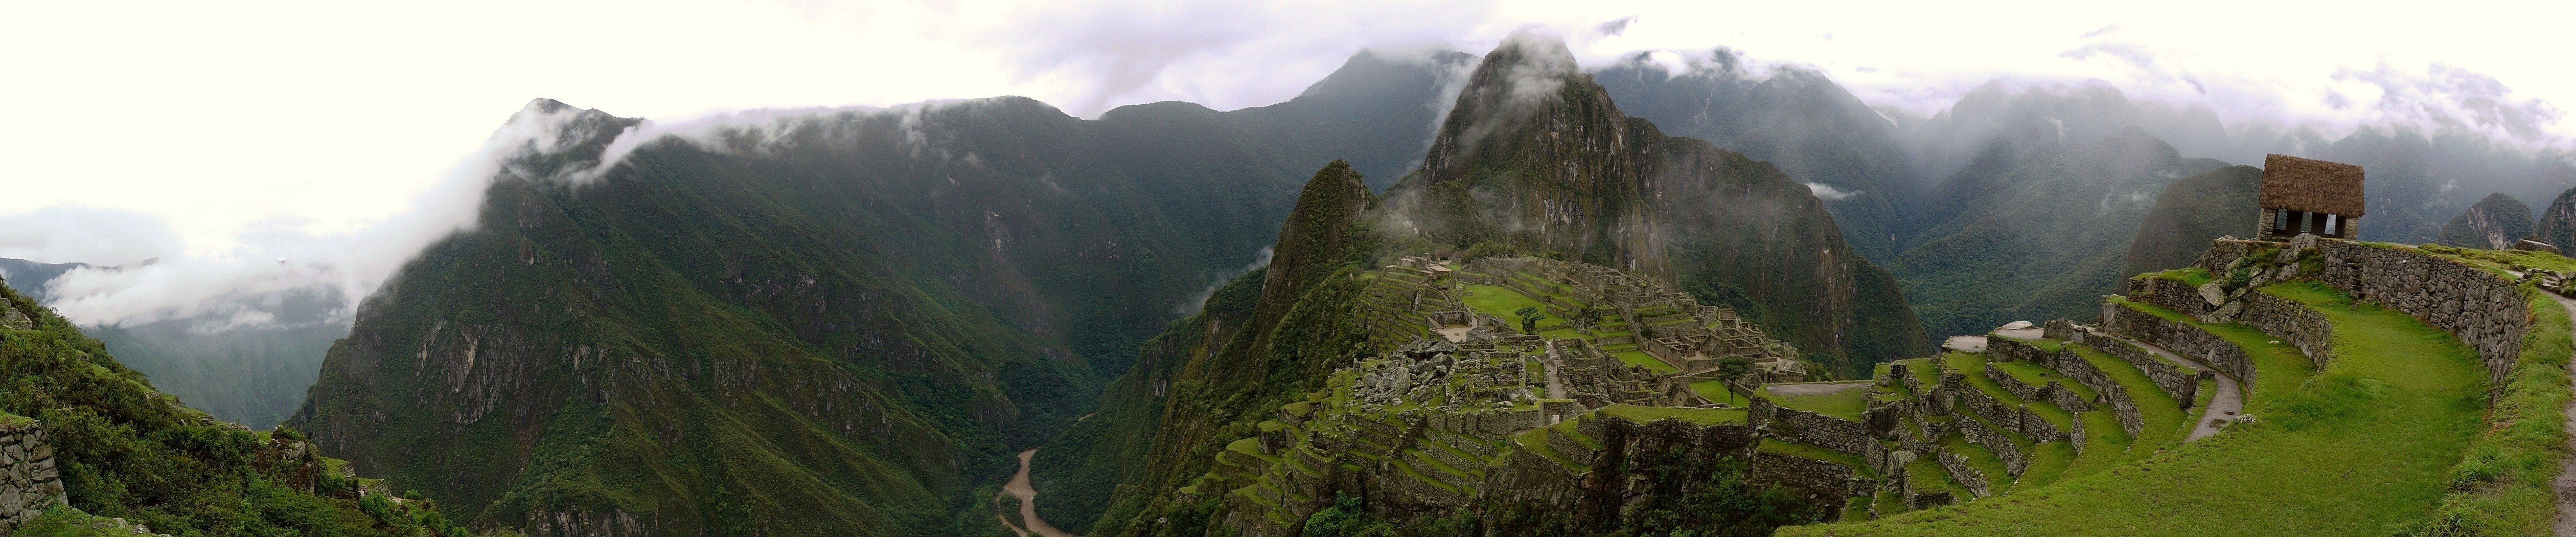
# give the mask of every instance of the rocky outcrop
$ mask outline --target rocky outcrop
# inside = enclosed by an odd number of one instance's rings
[[[2457,247],[2499,250],[2510,248],[2517,241],[2531,234],[2534,228],[2531,209],[2519,200],[2501,193],[2492,193],[2448,222],[2441,230],[2439,242]]]
[[[41,516],[46,507],[70,504],[57,468],[52,446],[47,442],[43,430],[32,420],[0,412],[0,537],[5,537],[15,529]],[[14,310],[0,300],[0,309]]]

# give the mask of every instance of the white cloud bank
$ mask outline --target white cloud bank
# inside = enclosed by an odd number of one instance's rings
[[[0,46],[12,51],[0,95],[13,115],[0,141],[0,256],[124,265],[159,257],[152,266],[66,281],[65,313],[90,322],[121,322],[216,312],[226,295],[315,285],[362,297],[418,248],[468,221],[483,183],[493,126],[534,96],[634,117],[705,117],[727,110],[875,106],[1009,94],[1032,96],[1086,117],[1129,103],[1184,99],[1224,110],[1285,101],[1360,49],[1483,51],[1525,26],[1568,36],[1577,61],[1596,67],[1645,49],[1670,66],[1723,45],[1762,61],[1807,64],[1896,116],[1937,114],[1960,94],[1998,79],[2036,85],[2102,79],[2135,98],[2210,110],[2235,129],[2310,127],[2329,134],[2372,125],[2405,125],[2477,133],[2524,146],[2565,147],[2573,131],[2559,103],[2576,102],[2576,72],[2564,69],[2564,21],[2576,19],[2576,6],[2460,3],[2399,11],[2337,4],[2214,2],[2098,6],[2053,2],[1868,4],[1483,0],[1460,2],[1317,1],[643,2],[551,2],[35,3],[9,6],[0,18]]]

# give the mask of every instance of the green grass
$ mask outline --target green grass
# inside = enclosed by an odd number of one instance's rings
[[[1815,395],[1785,395],[1774,393],[1771,386],[1760,387],[1755,393],[1782,407],[1814,412],[1853,421],[1861,421],[1865,413],[1868,399],[1872,391],[1866,384],[1831,393]]]
[[[2014,362],[1993,362],[1997,369],[2024,383],[2037,387],[2044,387],[2049,381],[2054,381],[2079,397],[2089,401],[2098,396],[2097,392],[2075,380],[2057,372],[2030,362],[2016,361]]]
[[[2072,427],[2072,414],[2052,403],[2041,401],[2024,402],[2017,395],[2005,390],[1985,373],[1983,356],[1963,353],[1952,353],[1943,357],[1951,369],[1961,372],[1967,379],[1968,384],[2007,406],[2019,404],[2061,428]],[[2006,416],[1988,416],[1993,419],[2002,419]]]
[[[1611,354],[1627,364],[1645,368],[1660,373],[1678,373],[1678,369],[1641,351],[1632,350],[1613,352]]]
[[[1507,287],[1487,285],[1465,285],[1466,294],[1461,301],[1470,309],[1496,317],[1513,324],[1512,329],[1517,331],[1519,320],[1512,314],[1523,307],[1534,307],[1543,312],[1549,311],[1547,304]],[[1541,332],[1563,325],[1565,321],[1552,313],[1536,324]]]
[[[2005,465],[1994,452],[1982,446],[1968,442],[1961,436],[1952,435],[1940,442],[1945,450],[1965,457],[1970,468],[1985,478],[1990,496],[2004,495],[2013,489],[2013,479],[2007,472]]]
[[[2548,535],[2557,508],[2550,481],[2561,469],[2566,431],[2560,414],[2571,398],[2567,367],[2572,347],[2568,313],[2562,304],[2526,286],[2535,325],[2524,340],[2524,350],[2491,414],[2498,423],[2481,436],[2452,471],[2453,491],[2417,530],[2421,533],[2467,534],[2470,530],[2492,535]]]
[[[2214,277],[2206,270],[2194,267],[2175,269],[2149,274],[2153,277],[2183,282],[2196,287],[2214,281]]]
[[[4,411],[0,411],[0,426],[25,427],[37,425],[37,421],[33,419]]]
[[[2422,516],[2448,491],[2455,462],[2482,429],[2483,367],[2454,338],[2398,312],[2340,302],[2312,302],[2337,325],[2333,369],[2275,395],[2259,421],[2107,471],[2064,479],[2047,487],[1957,507],[1904,514],[1870,522],[1783,528],[1779,535],[2386,535]]]
[[[1663,419],[1680,419],[1697,425],[1713,425],[1746,422],[1746,410],[1733,408],[1721,408],[1717,409],[1678,407],[1649,407],[1619,404],[1615,404],[1598,410],[1603,415],[1617,417],[1641,424],[1649,423]],[[1573,432],[1571,420],[1560,424],[1569,433]]]
[[[1734,394],[1724,386],[1722,381],[1716,380],[1709,380],[1691,383],[1691,388],[1698,394],[1707,400],[1740,406],[1748,403],[1743,397]]]
[[[2415,247],[2415,251],[2455,260],[2474,265],[2493,271],[2505,271],[2516,265],[2560,272],[2576,272],[2576,260],[2556,254],[2529,251],[2469,249],[2437,245]]]
[[[65,506],[55,506],[44,511],[43,515],[29,522],[11,535],[15,537],[112,537],[147,536],[151,535],[121,528],[112,523],[105,517],[96,517]]]
[[[2124,462],[2142,459],[2153,455],[2172,438],[2187,435],[2188,416],[2178,401],[2157,388],[2143,373],[2125,361],[2087,346],[2072,346],[2078,356],[2109,376],[2125,390],[2136,403],[2143,425],[2138,434],[2127,443],[2127,451],[2118,458]],[[2097,412],[2111,417],[2108,431],[2114,434],[2126,434],[2117,425],[2116,413],[2107,404],[2097,406]],[[2103,432],[2088,421],[2088,434]]]
[[[2260,412],[2271,399],[2296,387],[2314,372],[2313,362],[2291,345],[2269,343],[2278,339],[2250,326],[2238,324],[2209,324],[2164,308],[2119,298],[2108,299],[2134,310],[2197,327],[2210,332],[2243,349],[2252,360],[2256,371],[2253,385],[2249,386],[2244,407],[2247,412]],[[2263,292],[2304,302],[2338,300],[2341,295],[2320,284],[2277,284],[2263,288]]]

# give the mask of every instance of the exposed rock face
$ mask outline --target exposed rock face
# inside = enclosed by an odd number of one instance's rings
[[[2442,228],[2440,242],[2457,247],[2501,250],[2511,248],[2516,241],[2532,234],[2534,227],[2530,208],[2519,200],[2501,193],[2492,193],[2481,201],[2473,205]]]
[[[1461,248],[1487,241],[1674,280],[1704,299],[1724,301],[1845,373],[1857,374],[1865,363],[1919,354],[1930,347],[1885,272],[1856,255],[1812,191],[1771,166],[1695,139],[1666,136],[1651,123],[1622,115],[1605,90],[1577,68],[1561,42],[1516,36],[1488,55],[1469,80],[1419,171],[1390,188],[1381,209],[1387,231]]]

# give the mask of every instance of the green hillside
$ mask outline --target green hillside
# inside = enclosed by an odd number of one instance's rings
[[[340,461],[317,456],[297,431],[284,429],[257,432],[218,421],[155,390],[146,378],[115,360],[100,343],[25,295],[0,285],[0,306],[30,321],[24,328],[0,322],[0,326],[0,424],[41,427],[50,445],[70,508],[55,507],[16,535],[111,535],[83,530],[92,516],[122,518],[160,533],[219,536],[242,535],[459,536],[472,534],[438,512],[433,503],[392,497],[372,480],[349,475]],[[12,457],[25,456],[25,446],[10,446]]]
[[[2226,236],[2251,236],[2255,229],[2259,211],[2256,198],[2262,169],[2250,166],[2231,166],[2175,181],[2157,195],[2155,204],[2140,221],[2131,242],[2122,277],[2186,267],[2206,250],[2211,240]]]

